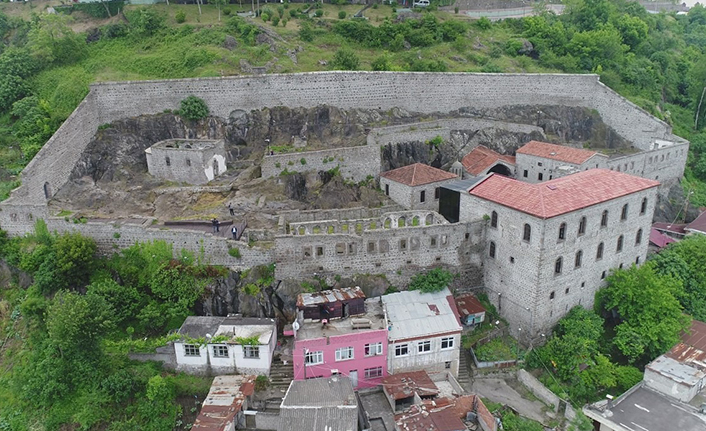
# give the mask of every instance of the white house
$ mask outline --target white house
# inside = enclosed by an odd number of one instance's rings
[[[274,319],[246,318],[239,316],[218,317],[212,316],[189,316],[177,332],[184,337],[174,343],[177,370],[193,374],[207,375],[216,374],[236,374],[269,375],[272,358],[277,343],[276,332],[276,324]]]
[[[418,291],[405,291],[382,296],[385,315],[388,322],[388,374],[419,370],[425,370],[430,373],[448,371],[455,377],[458,375],[460,346],[462,328],[454,300],[449,290],[445,289],[434,293],[422,293]]]

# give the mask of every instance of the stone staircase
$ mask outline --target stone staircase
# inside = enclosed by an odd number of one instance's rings
[[[274,358],[271,365],[270,375],[271,387],[273,388],[286,390],[293,379],[293,365],[290,361],[285,365],[280,358]]]
[[[468,393],[471,389],[472,383],[472,371],[470,365],[472,361],[470,357],[470,352],[466,349],[462,348],[460,352],[459,363],[459,369],[457,381]]]

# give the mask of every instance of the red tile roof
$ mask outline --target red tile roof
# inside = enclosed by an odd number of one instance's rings
[[[706,233],[706,211],[703,212],[694,220],[685,227],[685,230],[690,231],[696,231],[702,233]]]
[[[686,233],[684,229],[687,225],[685,224],[675,224],[664,222],[656,222],[651,226],[655,229],[661,232],[667,232],[680,235],[685,235]]]
[[[410,165],[382,173],[381,176],[390,180],[410,186],[417,186],[442,181],[458,178],[457,175],[420,163]]]
[[[473,176],[478,176],[500,161],[513,165],[515,164],[515,157],[502,155],[484,146],[480,145],[474,149],[463,158],[461,162],[467,172]]]
[[[554,217],[654,187],[658,186],[659,182],[619,172],[602,169],[590,169],[585,171],[537,184],[532,184],[519,181],[499,175],[491,174],[485,179],[477,183],[469,190],[470,194],[543,219]]]
[[[587,160],[597,154],[597,152],[553,144],[536,141],[531,141],[516,151],[517,154],[524,154],[551,159],[555,160],[579,165]]]

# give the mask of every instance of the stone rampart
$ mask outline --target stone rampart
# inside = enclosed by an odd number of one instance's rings
[[[380,174],[380,148],[376,146],[366,146],[361,146],[338,148],[325,150],[269,155],[264,156],[261,167],[262,177],[267,178],[277,176],[285,172],[326,171],[339,167],[341,176],[345,179],[358,182],[364,180],[369,176],[376,177]]]
[[[384,229],[425,226],[444,224],[448,224],[445,218],[433,211],[427,210],[418,210],[416,211],[400,211],[392,213],[385,213],[375,218],[349,219],[342,220],[338,219],[309,221],[305,222],[293,222],[289,223],[289,233],[293,235],[309,235],[343,233],[353,233],[360,234],[365,231],[370,231]]]
[[[485,119],[471,118],[456,118],[458,119],[439,120],[378,128],[371,130],[367,137],[367,145],[383,145],[419,141],[423,142],[440,136],[446,141],[450,140],[452,131],[459,130],[476,130],[490,128],[498,128],[517,133],[529,134],[537,132],[543,135],[544,131],[542,128],[530,125]]]

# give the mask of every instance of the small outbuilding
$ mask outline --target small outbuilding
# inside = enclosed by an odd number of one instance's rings
[[[359,286],[354,287],[335,289],[319,292],[299,294],[297,300],[297,308],[303,319],[322,320],[328,320],[347,317],[355,315],[365,314],[365,294]]]
[[[158,142],[145,150],[148,167],[148,171],[152,176],[170,181],[181,182],[198,185],[207,183],[227,171],[225,145],[223,140],[202,140],[180,139],[171,139]]]
[[[473,326],[482,323],[485,319],[485,315],[486,311],[484,307],[476,297],[472,294],[464,294],[455,298],[456,305],[459,313],[462,324],[468,326]]]
[[[410,165],[382,173],[380,179],[380,188],[394,201],[408,209],[421,209],[436,210],[438,206],[439,196],[441,186],[458,179],[457,175],[452,173],[420,163]]]

